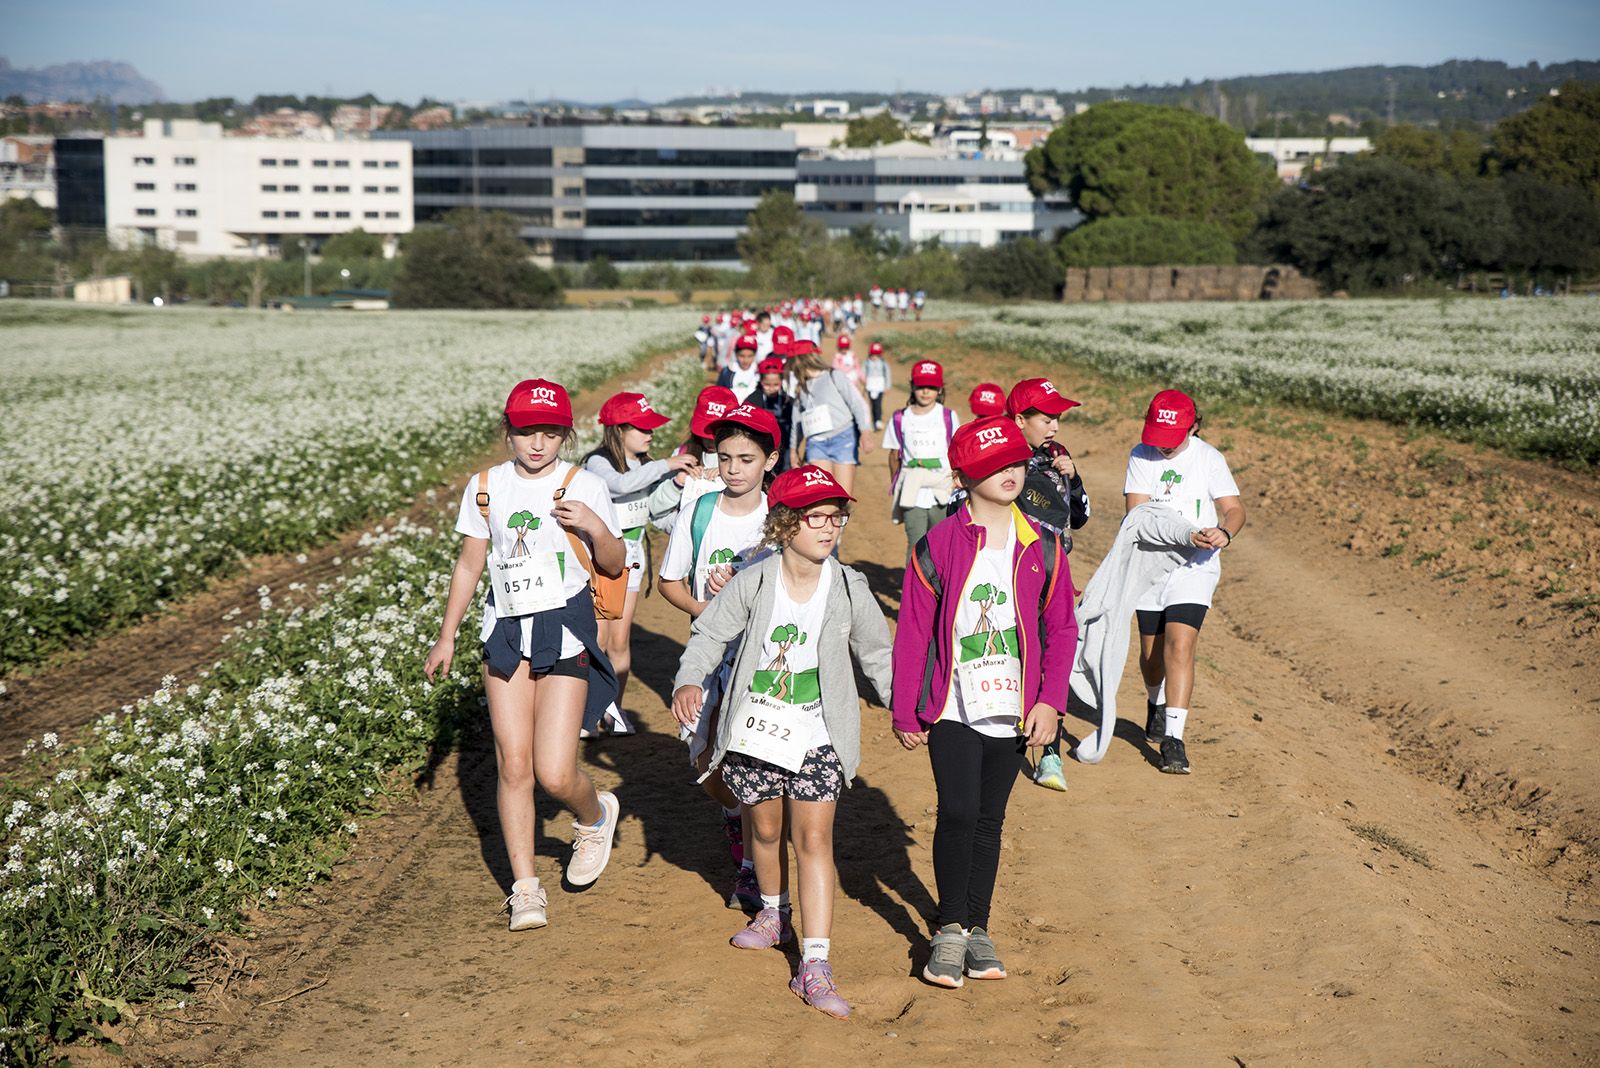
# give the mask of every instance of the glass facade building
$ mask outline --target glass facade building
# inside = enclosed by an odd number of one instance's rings
[[[597,125],[556,127],[488,127],[454,130],[379,132],[374,138],[408,140],[412,145],[414,212],[419,225],[461,207],[503,211],[519,216],[522,236],[537,257],[553,263],[584,263],[601,256],[617,263],[701,263],[720,266],[738,265],[737,240],[748,214],[767,190],[795,191],[797,152],[791,132],[746,128]]]
[[[99,137],[85,138],[57,138],[54,146],[57,190],[57,222],[64,228],[103,231],[107,225],[104,140]]]

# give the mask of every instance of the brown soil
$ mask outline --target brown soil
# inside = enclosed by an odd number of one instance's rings
[[[540,870],[552,892],[548,929],[509,936],[498,908],[507,878],[493,811],[493,756],[482,733],[444,762],[416,800],[370,822],[333,880],[258,921],[258,936],[228,948],[241,968],[225,990],[196,998],[184,1018],[128,1038],[132,1063],[181,1065],[528,1064],[903,1063],[978,1057],[986,1063],[1179,1064],[1527,1064],[1600,1062],[1600,907],[1592,881],[1598,786],[1582,755],[1595,750],[1596,633],[1516,577],[1520,549],[1501,547],[1496,565],[1437,579],[1427,565],[1350,548],[1343,502],[1408,519],[1408,546],[1434,535],[1430,497],[1381,496],[1382,461],[1402,468],[1415,449],[1439,448],[1450,464],[1494,466],[1510,488],[1549,502],[1553,527],[1579,520],[1591,482],[1361,423],[1318,418],[1335,437],[1362,435],[1373,468],[1328,473],[1324,447],[1251,426],[1244,410],[1207,419],[1210,439],[1226,446],[1251,510],[1204,634],[1189,734],[1193,776],[1161,777],[1131,721],[1101,766],[1069,765],[1065,796],[1019,782],[1011,807],[992,929],[1012,978],[945,992],[918,980],[932,904],[933,790],[925,756],[899,750],[879,709],[867,709],[861,777],[840,803],[834,965],[855,1017],[844,1025],[823,1018],[784,991],[793,962],[727,946],[741,918],[721,906],[732,877],[715,808],[693,785],[664,703],[687,623],[657,596],[641,605],[630,706],[642,733],[588,746],[589,771],[621,798],[625,818],[609,870],[587,893],[554,889],[571,818],[541,798]],[[1115,531],[1125,450],[1136,439],[1139,402],[1114,402],[1117,387],[1084,378],[1086,407],[1068,417],[1065,439],[1081,462],[1097,509],[1072,558],[1081,587]],[[892,616],[905,542],[885,518],[886,462],[881,449],[866,460],[843,555],[864,569]],[[957,409],[974,382],[1014,371],[1006,360],[962,350],[930,323],[918,344],[948,360]],[[1123,707],[1138,710],[1137,666],[1129,663]]]

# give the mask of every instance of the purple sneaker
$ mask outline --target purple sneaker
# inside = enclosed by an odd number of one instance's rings
[[[741,868],[737,871],[734,887],[727,900],[727,907],[731,909],[740,909],[748,913],[754,913],[760,911],[762,907],[760,890],[753,868]]]
[[[749,922],[746,927],[732,937],[729,942],[736,948],[755,950],[767,949],[792,940],[794,936],[789,911],[772,908],[762,908]]]
[[[735,815],[731,817],[725,816],[725,833],[733,860],[736,866],[742,865],[744,858],[744,846],[742,834],[742,816]]]
[[[837,1019],[847,1019],[851,1010],[848,1003],[839,995],[829,962],[813,960],[804,962],[789,985],[791,990],[808,1004]]]

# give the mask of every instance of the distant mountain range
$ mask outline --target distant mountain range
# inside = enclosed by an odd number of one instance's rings
[[[20,68],[12,66],[6,57],[0,56],[0,98],[19,95],[29,102],[72,101],[90,102],[102,98],[121,104],[138,104],[161,101],[165,98],[161,86],[143,76],[130,64],[109,61],[71,62],[39,68]]]

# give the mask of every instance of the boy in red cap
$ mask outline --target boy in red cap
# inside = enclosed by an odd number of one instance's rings
[[[880,431],[884,429],[883,410],[883,397],[891,385],[890,367],[884,356],[884,346],[877,341],[869,344],[868,356],[863,365],[865,385],[869,400],[874,428]]]
[[[959,420],[954,411],[945,406],[943,366],[932,360],[920,359],[911,364],[911,395],[905,407],[892,413],[882,444],[889,455],[893,522],[905,525],[908,564],[913,546],[937,523],[944,518],[954,490],[948,454]]]
[[[938,920],[923,978],[939,986],[960,987],[966,977],[1001,980],[1007,975],[986,929],[998,870],[1004,814],[1027,745],[1043,745],[1057,737],[1059,712],[1065,708],[1077,639],[1072,578],[1058,537],[1016,508],[1032,451],[1012,419],[993,417],[961,426],[951,444],[950,461],[969,494],[954,516],[934,527],[918,544],[905,574],[894,657],[893,730],[907,751],[927,744],[938,797],[933,857],[938,895]]]
[[[759,387],[744,398],[744,403],[765,409],[773,415],[780,429],[782,446],[776,470],[780,474],[791,467],[788,443],[793,437],[794,399],[784,388],[785,364],[783,358],[769,357],[760,361],[757,368],[760,374]]]
[[[622,712],[623,698],[631,670],[631,629],[646,572],[648,543],[643,534],[650,518],[649,496],[656,486],[698,465],[694,458],[681,453],[660,461],[649,457],[654,432],[671,421],[667,416],[653,409],[642,394],[622,391],[603,403],[598,418],[603,431],[600,444],[584,457],[583,469],[601,479],[607,486],[622,530],[629,573],[624,607],[619,618],[598,621],[601,642],[610,659],[617,678],[617,701],[598,728],[621,734],[634,733]]]
[[[720,372],[715,384],[731,390],[739,399],[747,396],[758,386],[760,374],[757,359],[760,339],[754,334],[745,334],[737,340],[734,347],[734,361]],[[770,352],[771,343],[769,339],[768,346]]]
[[[1202,529],[1194,537],[1204,549],[1173,570],[1163,583],[1147,592],[1135,606],[1141,640],[1140,667],[1147,689],[1146,739],[1161,746],[1160,771],[1184,775],[1190,772],[1183,735],[1194,684],[1195,651],[1198,634],[1221,576],[1220,554],[1240,532],[1246,521],[1240,493],[1223,454],[1195,435],[1200,421],[1193,399],[1178,390],[1166,390],[1156,394],[1148,406],[1141,442],[1130,451],[1124,489],[1127,511],[1150,500],[1176,510]]]
[[[497,807],[513,881],[507,902],[512,932],[545,926],[548,900],[535,872],[535,781],[575,815],[573,852],[564,875],[573,886],[592,884],[607,866],[620,813],[616,797],[596,787],[577,762],[578,733],[585,721],[594,722],[615,697],[615,677],[598,636],[588,566],[613,579],[623,574],[626,556],[610,494],[602,480],[560,459],[560,450],[573,435],[571,401],[561,385],[537,378],[517,384],[506,401],[503,426],[510,459],[468,480],[455,527],[464,537],[450,585],[439,636],[424,660],[424,673],[430,681],[449,673],[457,630],[472,603],[486,564],[493,580],[483,610],[485,688],[498,768]]]
[[[860,710],[851,657],[884,701],[890,686],[891,647],[887,625],[864,576],[830,557],[849,515],[850,495],[828,472],[809,464],[776,477],[769,492],[764,542],[781,550],[735,575],[696,619],[677,674],[671,709],[681,724],[693,721],[703,702],[702,680],[720,664],[729,643],[740,640],[710,763],[751,816],[750,840],[762,909],[731,941],[740,949],[763,950],[793,940],[782,840],[786,821],[797,857],[803,927],[799,969],[789,988],[812,1006],[841,1019],[851,1011],[835,985],[829,958],[836,875],[831,833],[838,799],[854,777],[860,759]]]

